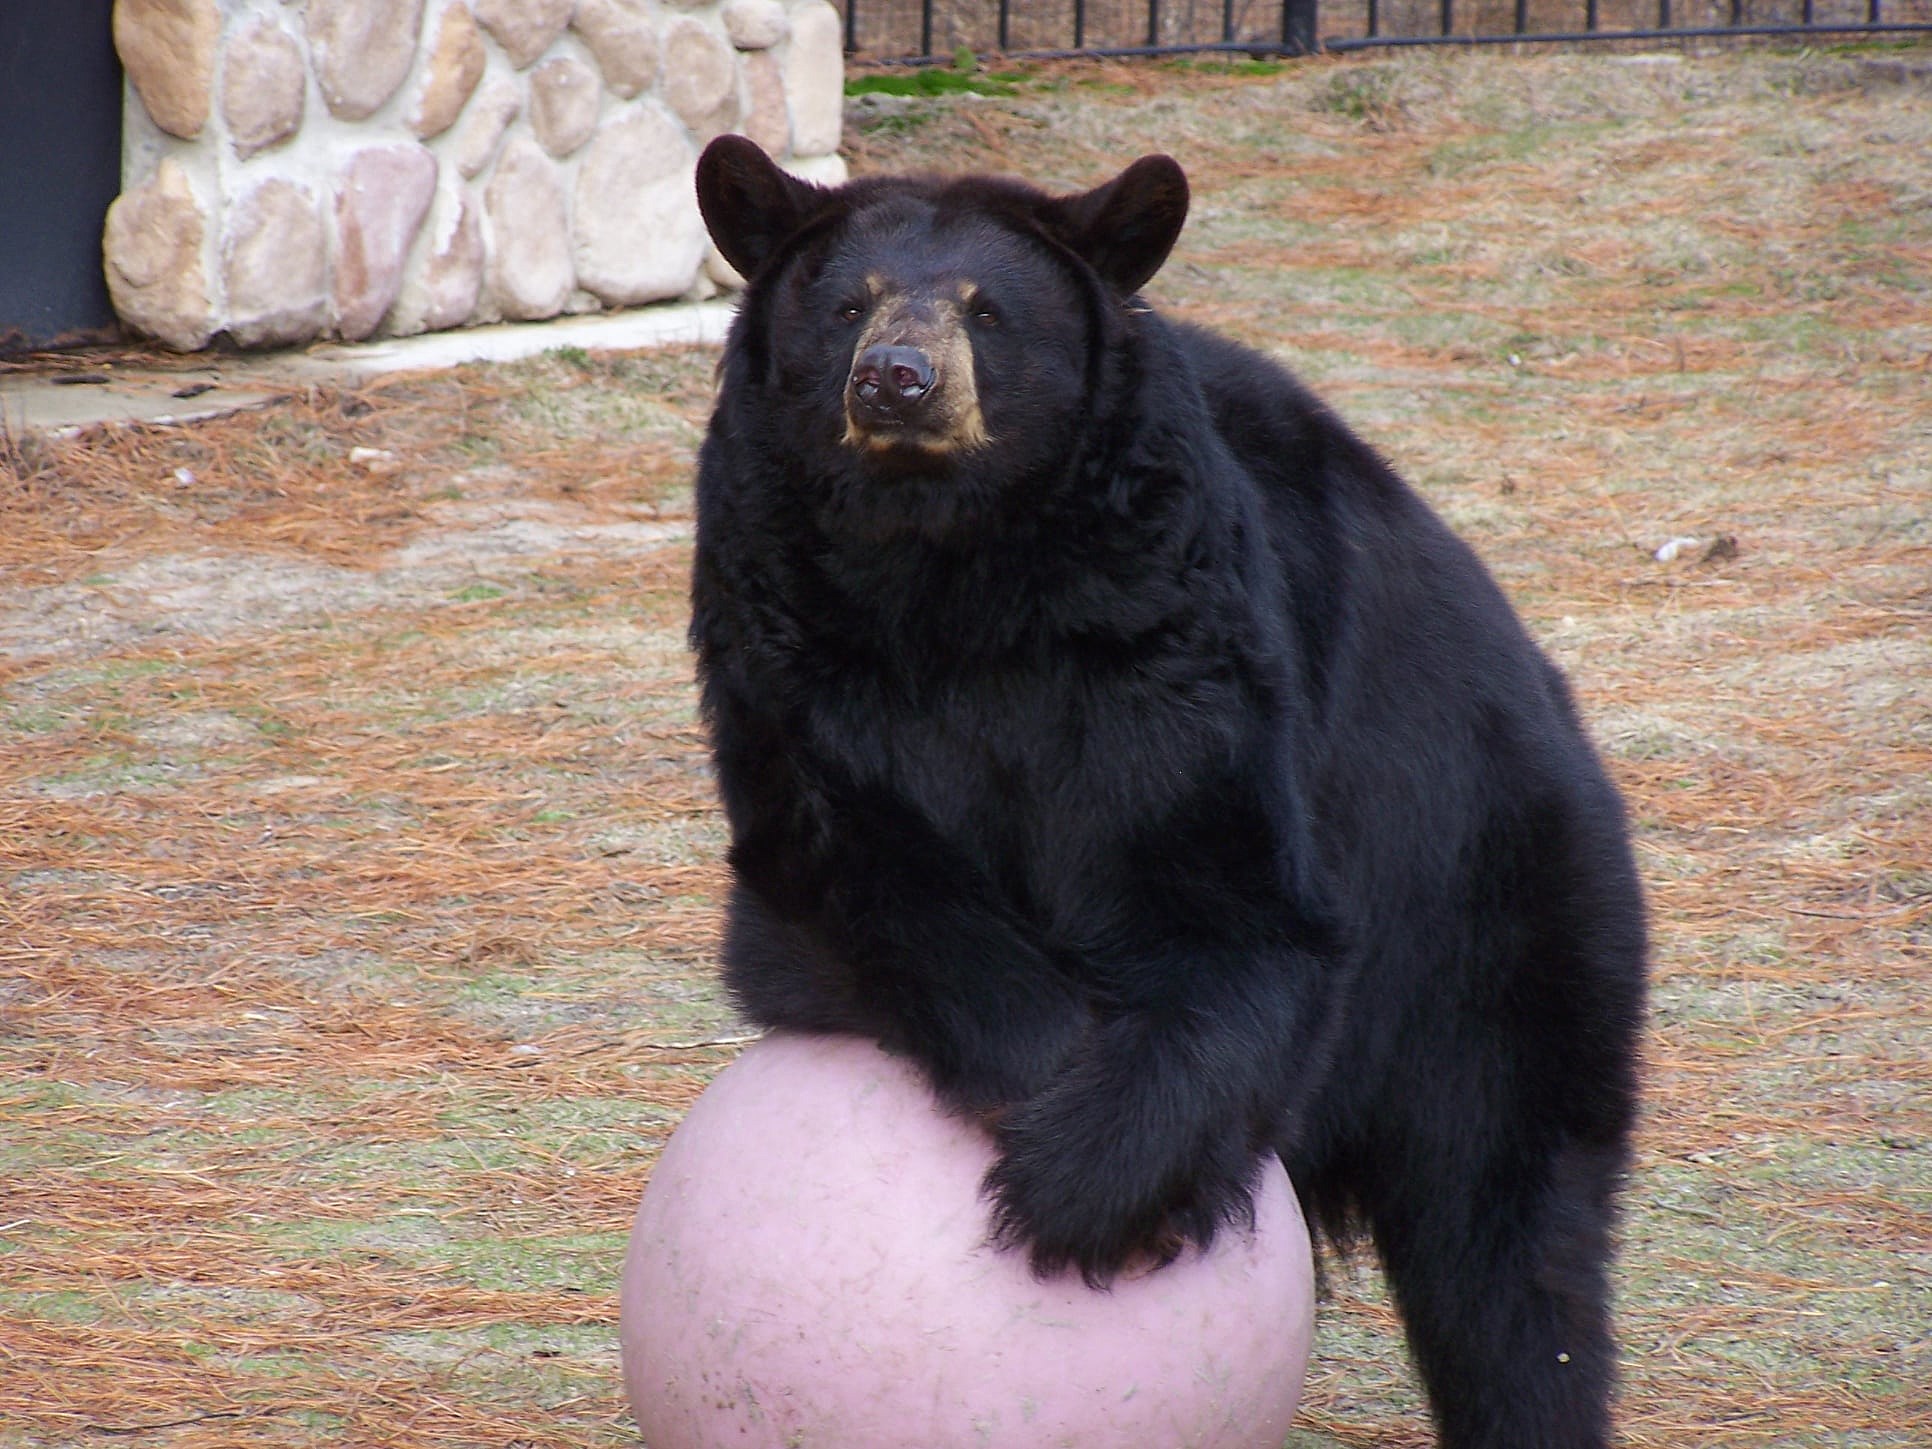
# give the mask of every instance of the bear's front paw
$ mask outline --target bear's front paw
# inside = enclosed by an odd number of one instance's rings
[[[1119,1121],[1151,1121],[1127,1102],[1074,1092],[1065,1081],[996,1120],[993,1132],[1001,1153],[982,1185],[993,1206],[993,1240],[1005,1248],[1024,1251],[1037,1277],[1052,1277],[1071,1267],[1096,1290],[1123,1274],[1164,1267],[1190,1248],[1207,1248],[1221,1227],[1254,1224],[1254,1186],[1261,1162],[1241,1124],[1174,1124],[1169,1132],[1123,1132]]]
[[[1253,1214],[1246,1174],[1217,1171],[1194,1153],[1198,1176],[1178,1169],[1169,1144],[1128,1141],[1119,1132],[1089,1133],[1074,1126],[1050,1099],[1027,1104],[1002,1118],[995,1129],[1002,1155],[983,1182],[992,1203],[993,1241],[1003,1248],[1026,1252],[1033,1272],[1044,1280],[1073,1268],[1091,1288],[1104,1288],[1117,1277],[1166,1266],[1190,1247],[1206,1249],[1223,1223]],[[1237,1161],[1248,1162],[1248,1153],[1237,1151]]]
[[[1073,1268],[1091,1288],[1105,1288],[1118,1276],[1145,1263],[1151,1266],[1172,1260],[1182,1246],[1177,1235],[1162,1230],[1160,1223],[1135,1221],[1137,1215],[1119,1213],[1119,1203],[1102,1202],[1077,1190],[1077,1185],[1030,1174],[1005,1157],[989,1171],[984,1186],[993,1203],[992,1241],[1003,1250],[1025,1252],[1033,1274],[1045,1280]]]

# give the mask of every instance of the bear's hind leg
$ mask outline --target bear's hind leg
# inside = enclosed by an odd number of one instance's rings
[[[1403,1158],[1412,1175],[1393,1194],[1364,1203],[1446,1449],[1603,1449],[1609,1442],[1616,1351],[1610,1324],[1608,1269],[1615,1195],[1625,1160],[1621,1142],[1590,1144],[1573,1139],[1545,1153],[1491,1161],[1475,1175],[1462,1163],[1440,1172],[1421,1172],[1413,1142]]]

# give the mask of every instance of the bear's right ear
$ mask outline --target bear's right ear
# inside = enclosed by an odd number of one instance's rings
[[[824,195],[820,188],[787,175],[756,143],[738,134],[723,134],[708,144],[697,164],[695,180],[699,208],[708,229],[724,258],[749,281],[810,215]]]

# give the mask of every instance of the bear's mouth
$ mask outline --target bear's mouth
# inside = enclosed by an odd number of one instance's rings
[[[976,408],[968,419],[927,414],[915,420],[862,415],[848,404],[843,445],[870,456],[902,461],[936,461],[987,446],[990,442]]]
[[[890,461],[940,461],[985,444],[984,434],[973,440],[964,439],[953,431],[900,422],[860,421],[849,416],[842,441],[846,446],[869,456]]]

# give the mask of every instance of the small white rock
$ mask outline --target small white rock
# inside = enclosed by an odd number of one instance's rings
[[[401,465],[400,459],[390,450],[363,446],[351,447],[348,457],[351,464],[361,468],[372,476],[384,476],[398,470]]]

